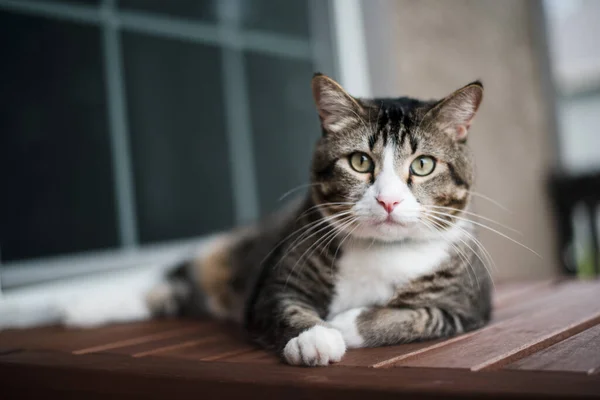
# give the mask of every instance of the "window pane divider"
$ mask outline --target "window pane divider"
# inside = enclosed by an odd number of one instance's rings
[[[197,20],[189,20],[151,13],[138,11],[125,11],[114,9],[111,17],[113,23],[117,28],[140,33],[196,42],[228,48],[239,49],[274,55],[286,58],[310,60],[313,56],[310,40],[284,34],[253,30],[238,31],[235,35],[221,35],[218,22],[213,23]],[[90,24],[99,25],[103,23],[102,8],[92,6],[73,4],[49,3],[41,1],[0,0],[0,9],[26,14]]]
[[[114,0],[104,0],[101,12],[104,21],[102,25],[103,33],[103,43],[108,110],[109,130],[112,154],[113,168],[113,175],[115,187],[115,199],[120,242],[121,246],[125,248],[131,248],[138,245],[135,196],[134,191],[135,185],[132,170],[131,153],[129,145],[129,139],[124,81],[123,80],[123,64],[120,34],[114,20]]]

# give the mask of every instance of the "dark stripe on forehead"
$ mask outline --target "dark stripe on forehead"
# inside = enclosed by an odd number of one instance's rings
[[[387,144],[388,137],[388,133],[386,129],[385,129],[389,120],[389,115],[388,117],[387,109],[383,106],[382,102],[378,115],[377,124],[377,132],[382,136],[383,140],[383,146],[385,147]]]
[[[404,145],[405,140],[408,134],[408,130],[406,126],[403,126],[401,127],[402,131],[399,143],[400,143],[400,147],[403,147]]]
[[[372,134],[374,135],[370,135],[368,141],[369,143],[369,147],[371,151],[372,151],[377,140],[378,135],[376,134]]]
[[[415,154],[417,150],[418,146],[418,140],[411,130],[409,133],[409,136],[412,154]]]
[[[459,175],[456,171],[454,167],[451,163],[447,163],[447,166],[451,177],[454,182],[457,186],[463,186],[468,188],[469,186]]]
[[[395,107],[389,110],[388,113],[390,119],[389,128],[390,132],[390,136],[392,140],[395,144],[399,144],[399,131],[401,127],[401,120],[403,120],[404,116],[403,112],[402,112],[401,108]]]

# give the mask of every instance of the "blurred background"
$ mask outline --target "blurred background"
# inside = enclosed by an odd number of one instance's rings
[[[495,281],[543,279],[565,273],[589,276],[598,272],[598,170],[600,166],[600,2],[591,0],[0,0],[0,39],[3,56],[0,66],[0,287],[5,299],[13,292],[42,290],[47,282],[60,282],[65,288],[78,277],[172,262],[212,233],[252,221],[282,206],[281,195],[307,182],[312,147],[320,132],[310,93],[310,79],[316,70],[336,78],[355,96],[412,96],[436,99],[475,79],[482,79],[487,93],[469,138],[478,163],[475,211],[520,231],[522,235],[501,231],[536,251],[539,257],[492,231],[483,230],[480,238],[496,262]]]

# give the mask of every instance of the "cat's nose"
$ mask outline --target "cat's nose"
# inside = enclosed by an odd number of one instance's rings
[[[376,199],[379,204],[389,213],[391,213],[397,205],[401,203],[402,199],[395,197],[391,197],[377,196]]]

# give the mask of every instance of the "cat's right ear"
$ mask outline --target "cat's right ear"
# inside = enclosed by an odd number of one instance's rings
[[[334,133],[342,131],[347,127],[356,123],[363,113],[363,109],[356,99],[347,93],[337,82],[325,75],[317,73],[313,76],[312,83],[312,90],[313,96],[324,131],[328,133]]]

